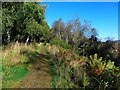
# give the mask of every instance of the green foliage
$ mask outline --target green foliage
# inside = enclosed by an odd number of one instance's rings
[[[81,27],[80,19],[78,18],[68,21],[67,23],[63,22],[61,18],[60,19],[55,21],[52,26],[52,29],[54,36],[58,37],[59,39],[64,41],[68,44],[69,44],[74,47],[76,48],[79,44],[80,40],[84,37],[83,34]]]
[[[22,66],[22,65],[14,65],[14,66],[6,67],[6,66],[4,66],[4,65],[2,66],[2,76],[3,76],[3,89],[5,86],[6,88],[10,88],[12,85],[10,84],[14,82],[14,84],[17,83],[19,81],[23,80],[23,79],[29,73],[29,70],[25,66]],[[12,82],[11,81],[12,81]],[[11,83],[10,82],[11,82]],[[14,86],[14,85],[13,86]]]
[[[12,41],[17,41],[24,42],[28,39],[29,42],[31,42],[35,40],[36,41],[40,41],[40,39],[45,37],[46,32],[50,32],[49,29],[49,27],[45,20],[44,14],[45,10],[45,8],[42,4],[26,2],[27,3],[16,3],[4,2],[2,6],[2,36],[3,37],[2,40],[3,43],[6,44]],[[29,36],[29,40],[28,38]]]
[[[27,75],[29,71],[28,71],[26,67],[22,66],[18,65],[20,66],[13,66],[6,68],[8,67],[3,66],[3,70],[2,70],[4,74],[5,72],[5,77],[2,79],[7,80],[22,80],[24,77],[25,76]]]
[[[59,45],[64,48],[66,49],[70,49],[72,47],[70,45],[64,42],[64,41],[57,38],[53,38],[50,42],[50,44],[55,45]]]
[[[117,80],[117,78],[120,78],[120,74],[119,73],[118,74],[119,70],[114,64],[115,63],[109,60],[107,63],[107,61],[102,59],[103,58],[98,58],[98,56],[96,53],[93,57],[91,55],[89,60],[88,58],[88,63],[87,72],[90,78],[91,77],[92,77],[90,81],[90,86],[91,86],[93,82],[94,84],[93,88],[94,87],[103,88],[109,87],[113,87],[117,88],[118,88],[118,86],[116,87],[116,84],[114,84],[120,80]]]
[[[105,69],[107,70],[111,70],[115,68],[114,62],[110,61],[108,61],[106,66]]]
[[[85,87],[89,85],[89,78],[86,72],[85,73],[85,68],[83,67],[84,63],[84,61],[82,61],[82,59],[86,59],[85,58],[81,58],[81,60],[80,59],[79,61],[79,56],[76,55],[73,51],[69,50],[60,49],[58,53],[57,52],[55,58],[53,58],[50,62],[50,64],[51,68],[50,68],[53,81],[52,79],[52,87],[57,88],[74,88]]]
[[[112,62],[109,60],[108,62],[101,57],[99,58],[97,54],[91,55],[90,58],[86,57],[80,57],[75,54],[71,51],[61,50],[60,48],[59,53],[56,53],[54,58],[50,61],[50,66],[51,66],[50,70],[52,77],[52,87],[57,88],[74,88],[72,87],[79,88],[84,87],[101,89],[105,88],[110,87],[118,88],[119,86],[118,82],[119,82],[120,75],[119,71],[120,69],[114,65],[114,62]]]
[[[113,42],[109,41],[104,42],[98,41],[96,29],[90,27],[85,21],[85,25],[81,26],[79,19],[79,18],[72,20],[65,24],[62,20],[63,19],[58,19],[60,20],[54,22],[51,32],[49,29],[49,27],[46,21],[44,16],[45,12],[45,7],[40,3],[32,3],[28,2],[24,3],[22,2],[18,3],[12,2],[3,2],[2,5],[2,40],[3,44],[7,44],[13,41],[26,42],[35,42],[31,45],[34,47],[34,50],[30,50],[23,48],[23,50],[20,50],[20,48],[10,49],[11,50],[5,52],[4,60],[3,62],[4,64],[2,68],[3,72],[3,87],[7,85],[12,86],[7,83],[13,84],[10,82],[14,81],[14,83],[21,80],[27,75],[29,71],[23,66],[19,65],[15,65],[15,64],[20,63],[32,64],[38,60],[40,53],[45,54],[47,54],[46,53],[51,55],[52,59],[50,62],[51,67],[50,70],[52,77],[52,87],[57,88],[69,88],[78,87],[76,88],[83,87],[97,87],[98,89],[102,89],[106,87],[115,87],[120,88],[120,68],[115,66],[115,61],[118,62],[119,58],[120,57],[113,52],[115,52],[113,48]],[[36,40],[37,42],[42,41],[44,41],[56,46],[56,48],[54,47],[49,47],[50,51],[54,53],[51,54],[49,51],[48,52],[44,43],[41,47],[37,47]],[[76,52],[78,52],[81,57],[76,54],[72,49],[72,46]],[[57,46],[62,46],[58,48],[57,47]]]
[[[91,68],[98,68],[102,71],[104,68],[106,64],[104,64],[106,63],[102,61],[102,57],[98,58],[98,55],[96,53],[93,57],[91,56],[90,55],[90,59],[89,63]]]
[[[36,45],[31,44],[28,46],[24,45],[26,44],[20,43],[12,43],[8,45],[7,45],[4,47],[2,52],[0,52],[0,53],[2,57],[2,73],[1,71],[2,75],[2,80],[3,88],[14,88],[18,86],[16,85],[19,85],[21,80],[23,80],[26,75],[29,74],[29,70],[28,70],[31,66],[31,64],[27,65],[29,64],[24,64],[29,62],[30,62],[30,63],[35,61],[39,54],[35,52],[38,49]],[[34,53],[32,52],[33,50],[34,52]],[[36,46],[36,49],[35,47]]]
[[[50,69],[50,73],[52,77],[52,81],[51,86],[54,88],[71,88],[76,87],[76,85],[70,81],[70,76],[71,78],[70,73],[70,68],[68,67],[63,66],[65,65],[59,65],[56,61],[56,64],[52,59],[50,62],[51,66]]]

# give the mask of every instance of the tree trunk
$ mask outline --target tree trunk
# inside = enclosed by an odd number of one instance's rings
[[[25,45],[27,45],[29,40],[29,35],[26,40]]]
[[[7,34],[8,37],[7,38],[8,44],[10,41],[10,31],[8,29]]]
[[[61,36],[60,29],[60,25],[59,28],[59,37],[61,41]]]
[[[66,42],[68,45],[68,34],[66,37]]]

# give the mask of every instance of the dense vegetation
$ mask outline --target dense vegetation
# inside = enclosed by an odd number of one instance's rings
[[[2,5],[2,40],[3,46],[2,44],[3,53],[2,51],[3,63],[2,71],[3,81],[3,87],[17,87],[16,82],[20,82],[29,72],[31,66],[38,58],[40,53],[46,55],[50,65],[49,70],[50,68],[50,74],[52,77],[52,87],[55,88],[82,88],[80,87],[102,89],[107,87],[120,88],[120,48],[118,48],[118,43],[109,39],[104,42],[98,39],[98,34],[96,29],[90,26],[90,25],[86,20],[82,26],[79,18],[74,19],[67,22],[67,23],[63,22],[61,18],[53,22],[51,30],[45,20],[45,15],[44,17],[46,6],[41,3],[19,2],[20,3],[10,2],[3,2]],[[42,47],[41,45],[42,42]]]
[[[22,42],[27,42],[25,43],[35,41],[39,42],[40,41],[41,41],[45,38],[46,40],[49,36],[49,34],[47,38],[46,35],[50,33],[49,30],[49,26],[48,26],[46,21],[45,20],[44,14],[45,10],[44,11],[45,7],[46,6],[42,6],[40,2],[38,6],[38,3],[22,3],[24,2],[18,3],[11,2],[9,3],[3,3],[2,8],[2,43],[5,44],[9,43],[13,41],[14,43],[15,41]]]

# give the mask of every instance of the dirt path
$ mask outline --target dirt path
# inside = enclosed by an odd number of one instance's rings
[[[51,75],[50,77],[49,72],[48,68],[49,70],[49,65],[47,59],[45,59],[45,55],[44,54],[40,54],[39,59],[38,61],[37,59],[37,62],[33,64],[32,68],[31,68],[30,72],[24,79],[21,83],[19,87],[22,88],[50,88],[51,80]]]

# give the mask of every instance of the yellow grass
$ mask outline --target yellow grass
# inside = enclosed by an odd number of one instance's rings
[[[8,45],[7,45],[4,50],[3,49],[1,53],[0,51],[0,54],[2,58],[2,64],[5,65],[10,66],[8,65],[13,65],[20,62],[24,62],[25,58],[26,57],[22,55],[19,53],[23,50],[33,50],[32,45],[26,45],[22,43],[12,43]]]

